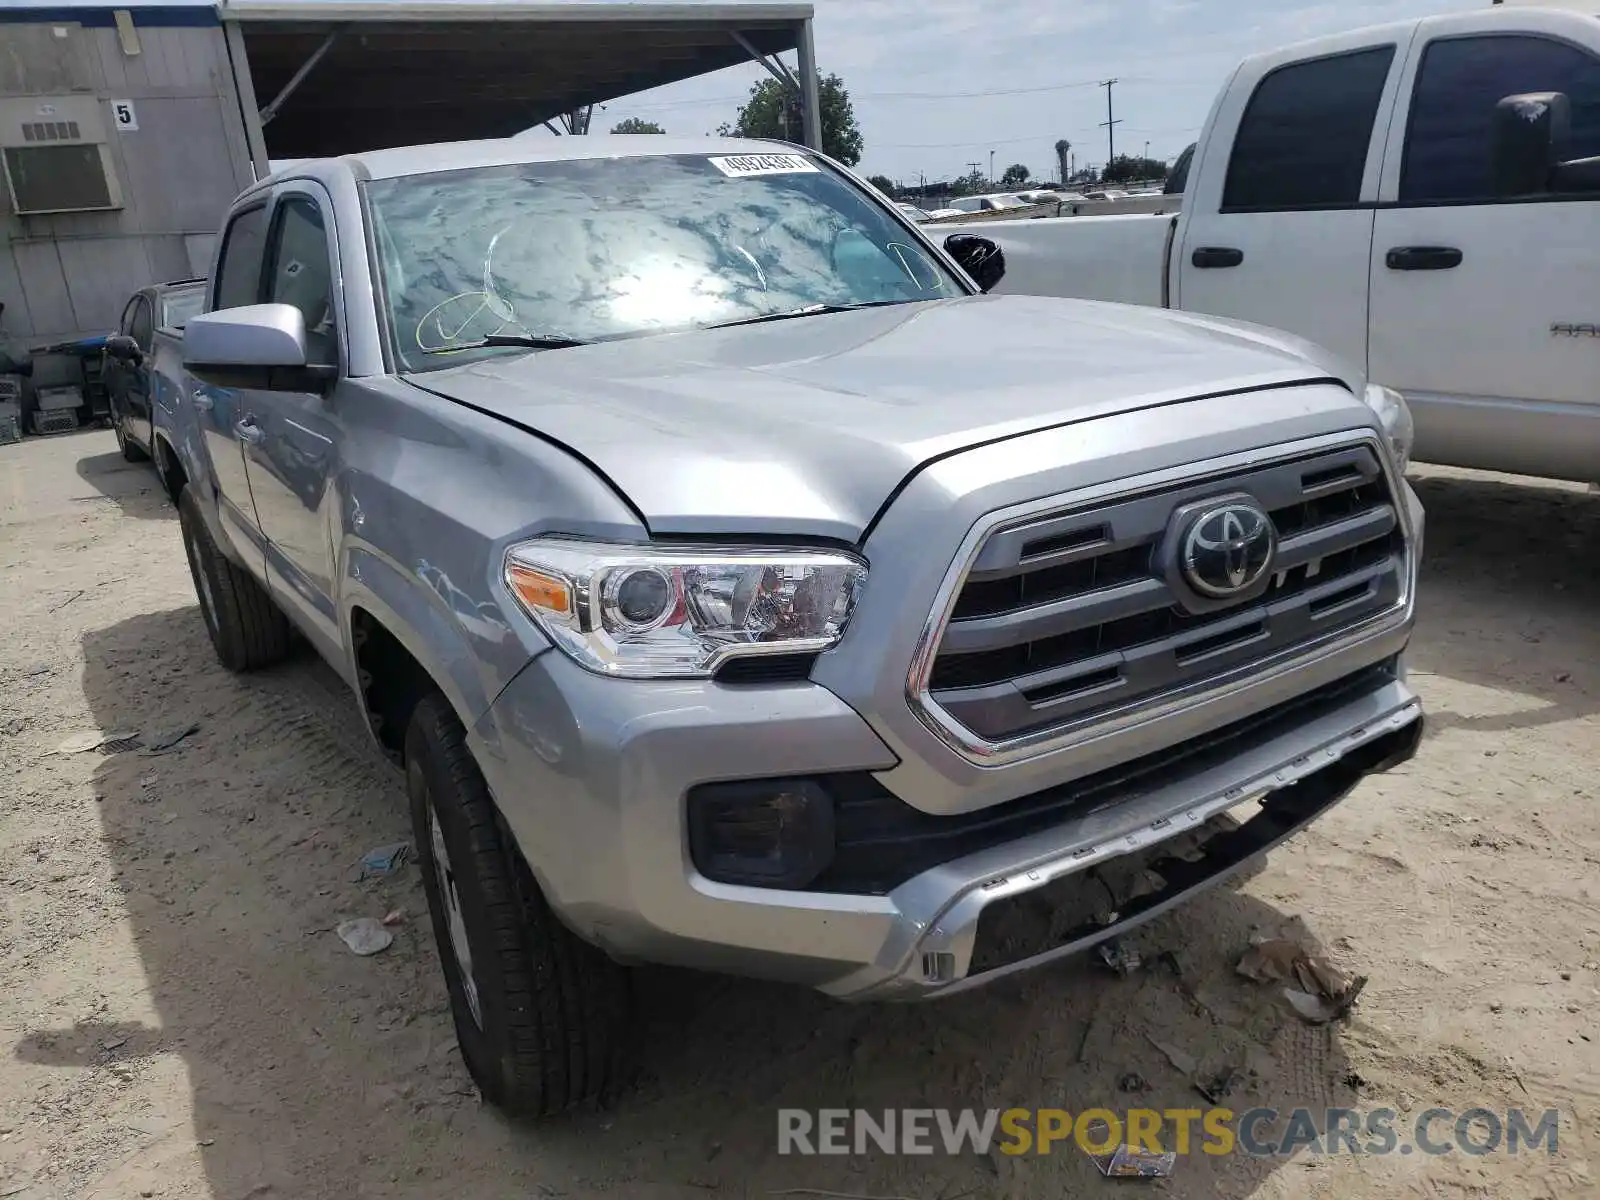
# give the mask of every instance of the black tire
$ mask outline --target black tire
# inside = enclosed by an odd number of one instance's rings
[[[125,461],[132,463],[145,461],[149,456],[127,437],[124,421],[121,417],[113,416],[112,423],[121,454]]]
[[[444,698],[436,692],[418,703],[408,725],[405,747],[407,784],[416,844],[462,1057],[486,1101],[513,1116],[538,1117],[605,1100],[622,1084],[629,1059],[630,980],[627,971],[567,929],[553,913],[503,823],[466,742],[464,728]],[[451,906],[441,874],[447,875],[469,955],[464,965],[452,940]],[[434,849],[434,818],[445,853],[444,873]],[[476,997],[477,1015],[465,984],[469,974]]]
[[[202,615],[219,660],[230,671],[245,673],[284,661],[291,649],[291,630],[287,619],[258,581],[223,555],[212,539],[192,488],[185,487],[179,498],[180,527]]]

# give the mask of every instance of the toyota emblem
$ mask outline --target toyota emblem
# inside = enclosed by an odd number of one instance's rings
[[[1181,551],[1181,567],[1184,578],[1200,595],[1213,599],[1228,599],[1248,591],[1264,577],[1271,568],[1276,552],[1277,534],[1268,514],[1253,501],[1238,498],[1202,511],[1194,520],[1183,539]]]

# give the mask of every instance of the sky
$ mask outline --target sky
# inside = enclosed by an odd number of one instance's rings
[[[906,184],[957,177],[976,163],[987,173],[991,150],[997,177],[1012,162],[1027,165],[1035,178],[1053,178],[1056,139],[1073,142],[1077,165],[1103,165],[1108,155],[1105,79],[1113,79],[1116,150],[1170,161],[1195,139],[1219,88],[1241,57],[1317,36],[1390,21],[1489,7],[1488,0],[1118,0],[813,0],[819,69],[840,75],[850,93],[867,148],[858,169]],[[592,128],[599,133],[630,116],[656,121],[672,133],[707,134],[732,121],[753,83],[768,76],[752,63],[613,102],[594,115]],[[104,7],[111,0],[0,0],[0,9],[23,2]],[[136,8],[140,3],[216,3],[211,0],[126,0]],[[624,0],[569,0],[573,3],[628,3]]]
[[[1096,82],[1115,77],[1116,151],[1170,160],[1196,138],[1217,90],[1241,57],[1307,38],[1389,21],[1487,7],[1490,0],[1351,0],[1343,4],[1283,0],[868,0],[814,0],[817,55],[822,73],[839,73],[852,97],[867,149],[858,169],[914,185],[924,172],[929,180],[955,177],[977,161],[987,173],[992,149],[996,174],[1012,163],[1026,164],[1037,179],[1053,176],[1057,138],[1072,141],[1079,166],[1107,160],[1106,93]],[[752,83],[767,76],[754,63],[612,102],[592,120],[597,133],[632,115],[656,121],[672,133],[705,134],[733,118]]]

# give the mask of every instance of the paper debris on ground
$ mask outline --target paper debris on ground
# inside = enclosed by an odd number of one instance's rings
[[[1176,1161],[1176,1152],[1155,1153],[1136,1149],[1123,1145],[1110,1154],[1090,1156],[1104,1176],[1111,1178],[1163,1178],[1171,1175]]]
[[[362,877],[390,875],[400,868],[409,858],[411,847],[406,841],[374,848],[364,855],[360,863],[360,872]]]
[[[1186,1076],[1190,1075],[1195,1071],[1197,1064],[1196,1059],[1182,1050],[1168,1043],[1163,1042],[1147,1035],[1148,1039],[1169,1061],[1173,1067]]]
[[[1235,969],[1239,974],[1258,983],[1287,983],[1283,993],[1290,1006],[1310,1024],[1326,1024],[1344,1015],[1351,1009],[1368,980],[1365,976],[1349,977],[1326,960],[1298,943],[1283,938],[1253,943],[1239,959]]]
[[[54,752],[60,754],[75,754],[95,750],[108,743],[120,741],[133,737],[133,733],[122,731],[83,730],[73,733],[64,739],[54,748]]]
[[[154,731],[145,736],[145,746],[142,753],[146,755],[156,755],[165,752],[200,729],[199,723],[190,723]]]
[[[1126,977],[1139,970],[1142,965],[1142,959],[1137,949],[1124,943],[1119,938],[1101,943],[1097,948],[1098,956],[1104,965],[1119,975]]]
[[[359,956],[375,955],[388,948],[393,943],[393,934],[378,921],[371,918],[358,918],[340,922],[335,931],[351,951]]]

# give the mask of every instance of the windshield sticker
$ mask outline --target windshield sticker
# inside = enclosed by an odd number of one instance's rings
[[[724,175],[730,178],[800,173],[817,173],[818,168],[804,156],[789,154],[762,154],[718,157],[709,158],[709,162]]]

